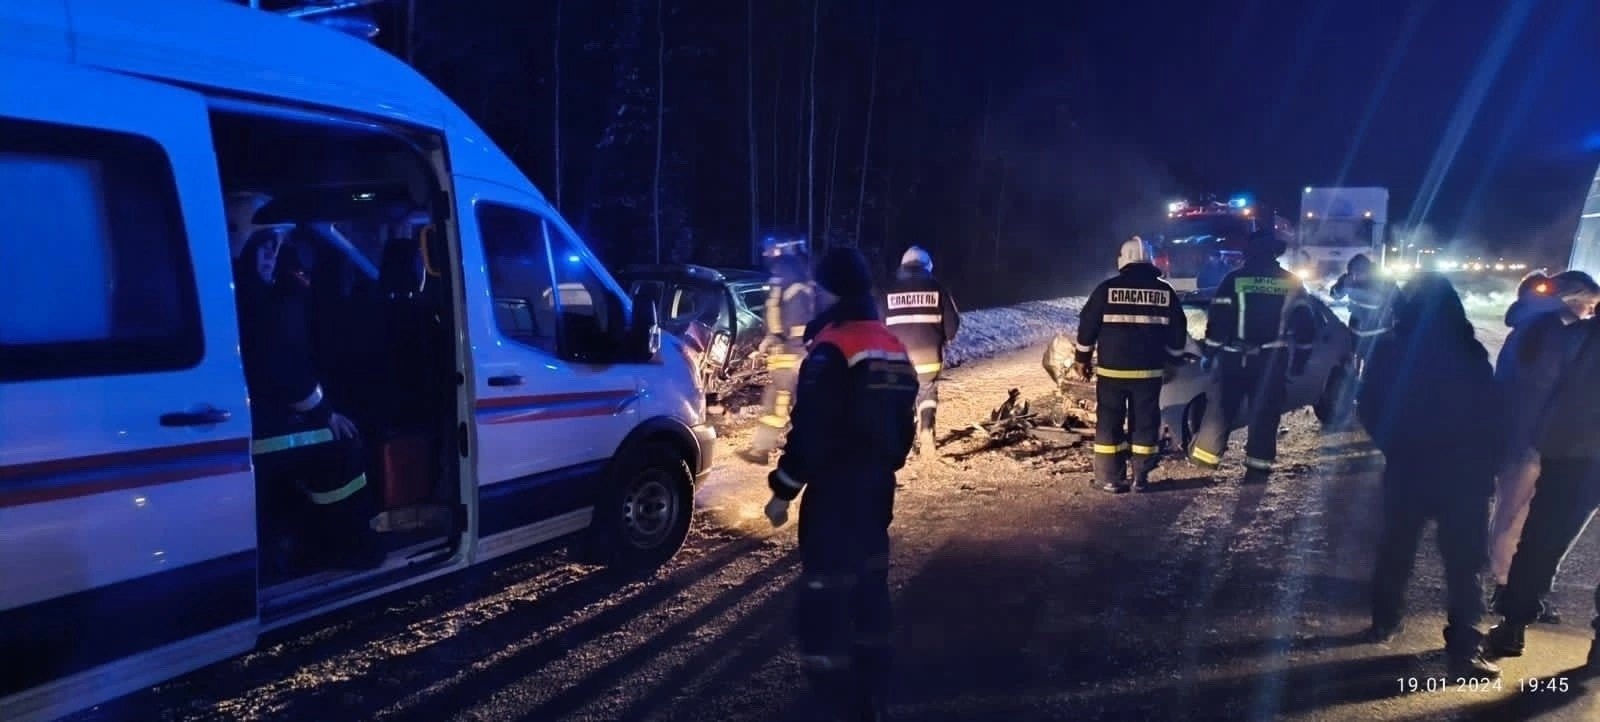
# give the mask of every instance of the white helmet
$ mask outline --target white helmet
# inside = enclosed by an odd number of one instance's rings
[[[1141,263],[1153,263],[1155,254],[1152,245],[1135,235],[1126,240],[1121,246],[1119,254],[1117,268],[1120,269],[1132,264]]]
[[[925,271],[931,273],[933,268],[933,262],[928,252],[917,246],[912,246],[906,250],[902,256],[900,264],[903,267],[920,267]]]
[[[242,191],[228,194],[225,211],[227,218],[231,257],[237,259],[252,236],[259,231],[265,229],[277,230],[281,233],[296,228],[294,223],[266,224],[258,224],[254,222],[255,214],[273,198],[268,194],[250,191]]]

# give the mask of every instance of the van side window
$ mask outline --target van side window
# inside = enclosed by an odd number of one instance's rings
[[[621,300],[593,269],[578,246],[557,227],[547,224],[555,275],[559,290],[559,307],[563,352],[574,360],[593,362],[612,362],[626,321]]]
[[[481,201],[475,208],[488,267],[489,283],[495,306],[495,318],[498,329],[509,339],[552,353],[557,351],[557,328],[552,279],[543,221],[531,212]]]
[[[0,382],[160,372],[194,367],[203,358],[204,342],[188,244],[170,160],[160,144],[140,136],[78,127],[0,118],[0,226],[5,232],[0,244]]]

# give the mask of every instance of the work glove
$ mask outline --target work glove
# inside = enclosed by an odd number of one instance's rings
[[[1091,382],[1095,374],[1095,368],[1092,362],[1075,364],[1074,369],[1081,380],[1085,382]]]
[[[787,523],[789,515],[789,508],[790,502],[774,495],[766,504],[764,510],[764,514],[774,528],[780,527]]]

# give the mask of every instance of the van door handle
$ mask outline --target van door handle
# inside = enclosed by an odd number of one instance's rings
[[[519,374],[507,374],[509,375],[490,376],[487,381],[488,385],[492,387],[503,387],[522,386],[525,380],[523,376]]]
[[[224,423],[231,418],[231,412],[221,409],[209,408],[203,410],[183,412],[176,412],[164,414],[160,417],[160,425],[167,427],[175,427],[213,425]]]

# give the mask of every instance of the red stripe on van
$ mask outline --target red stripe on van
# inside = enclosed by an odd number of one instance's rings
[[[251,470],[250,439],[241,437],[197,443],[4,466],[0,466],[0,508],[55,501],[109,492],[135,489],[231,473],[247,472]]]
[[[630,390],[563,393],[541,395],[500,397],[480,400],[476,406],[478,417],[483,424],[498,424],[519,423],[613,415],[630,399],[636,396],[637,392]]]
[[[507,396],[481,399],[476,402],[475,407],[477,411],[493,411],[584,402],[596,402],[605,401],[620,402],[636,394],[634,390],[622,389],[593,392],[574,392],[538,395]]]

